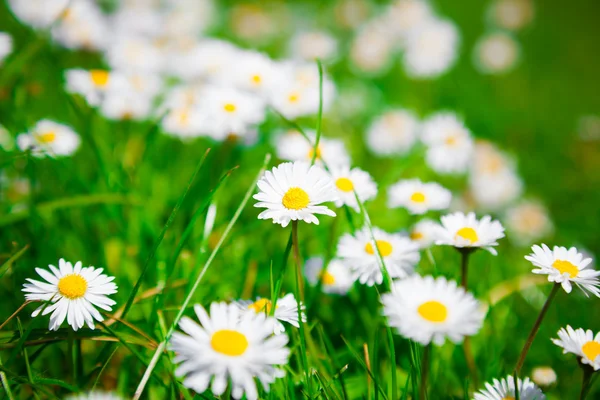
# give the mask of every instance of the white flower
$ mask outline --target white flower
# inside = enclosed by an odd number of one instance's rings
[[[389,7],[384,17],[388,30],[403,42],[413,31],[434,18],[430,5],[427,1],[419,0],[395,0]]]
[[[443,276],[436,279],[430,276],[422,277],[418,275],[413,276],[394,282],[391,293],[382,294],[381,298],[383,305],[383,313],[388,319],[389,326],[397,329],[400,335],[425,345],[433,342],[437,345],[442,345],[447,337],[454,343],[460,343],[465,336],[471,336],[477,333],[482,326],[485,315],[480,304],[471,293],[467,292],[453,281],[447,281]]]
[[[552,233],[553,229],[553,225],[547,210],[539,201],[530,201],[521,202],[507,210],[504,221],[510,234],[508,237],[514,240],[520,245],[528,245]]]
[[[328,60],[335,58],[337,53],[338,45],[336,38],[327,32],[319,31],[310,31],[308,32],[297,32],[292,38],[290,44],[290,52],[293,57],[297,57],[309,61],[314,61],[315,59]]]
[[[363,203],[368,200],[375,198],[377,194],[377,186],[370,175],[366,172],[358,168],[351,168],[348,166],[333,166],[330,171],[332,178],[335,183],[338,198],[335,203],[337,207],[348,206],[359,212],[360,209],[355,197],[358,196],[359,200]]]
[[[459,41],[460,40],[458,31],[455,25],[449,21],[430,19],[425,23],[421,24],[418,28],[413,30],[407,38],[404,59],[405,68],[408,75],[417,78],[432,78],[440,75],[452,66],[457,58]]]
[[[533,369],[531,375],[532,380],[539,386],[549,386],[553,384],[557,381],[557,375],[555,371],[551,367],[547,366],[541,366]]]
[[[367,135],[366,139],[367,145],[372,152],[380,156],[404,155],[411,149],[417,140],[417,134],[419,127],[419,123],[415,114],[411,111],[400,109],[389,111],[377,118],[370,126],[367,131]]]
[[[503,227],[499,221],[493,220],[488,214],[479,220],[477,220],[475,213],[469,213],[466,215],[460,211],[455,213],[443,216],[440,221],[442,225],[437,234],[438,238],[435,244],[442,245],[450,245],[459,248],[484,248],[494,255],[497,255],[497,251],[493,247],[498,245],[497,241],[505,236]]]
[[[215,20],[215,0],[168,0],[166,3],[166,9],[163,29],[164,33],[167,37],[192,37],[197,36],[209,28]]]
[[[68,7],[65,8],[56,24],[52,28],[52,35],[53,39],[65,47],[71,49],[101,50],[106,48],[111,38],[111,32],[107,18],[101,11],[96,2],[89,0],[78,0],[69,2]]]
[[[284,228],[292,221],[302,220],[307,223],[320,224],[314,214],[322,214],[336,217],[336,213],[320,203],[332,201],[336,199],[334,184],[326,172],[321,168],[305,162],[296,162],[292,163],[283,163],[269,171],[265,172],[264,176],[258,181],[259,193],[252,197],[259,201],[254,207],[267,208],[259,214],[258,219],[273,219],[273,223],[281,224]]]
[[[228,42],[214,39],[203,39],[184,51],[179,51],[170,55],[172,61],[165,65],[169,73],[183,80],[190,81],[202,78],[214,79],[231,64],[236,62],[236,57],[240,50]]]
[[[410,179],[408,180],[402,180],[389,187],[388,192],[388,207],[393,208],[404,207],[412,214],[423,214],[430,210],[442,210],[449,207],[452,197],[451,192],[440,185],[436,183],[426,183],[422,182],[418,179]]]
[[[45,315],[51,313],[49,330],[58,330],[65,318],[75,331],[87,324],[90,329],[94,329],[94,320],[103,321],[102,315],[97,311],[96,307],[110,312],[115,302],[107,296],[117,292],[117,287],[112,277],[102,274],[103,268],[83,267],[80,261],[74,265],[60,258],[58,270],[54,265],[49,265],[51,272],[36,267],[36,271],[46,282],[39,281],[28,278],[22,290],[26,293],[25,300],[49,302],[39,307],[32,313],[32,318],[40,314]]]
[[[107,392],[94,391],[92,392],[82,393],[71,395],[65,398],[65,400],[123,400],[123,397],[113,393]]]
[[[249,91],[261,95],[267,95],[270,90],[279,80],[280,73],[282,75],[281,67],[265,55],[254,51],[240,51],[236,53],[235,58],[232,58],[216,76],[216,80],[224,86],[233,86],[239,89]]]
[[[391,67],[394,40],[392,36],[381,22],[382,21],[373,20],[361,28],[353,39],[350,50],[350,59],[353,66],[361,72],[371,75],[380,75],[386,71]]]
[[[498,27],[510,30],[520,30],[531,22],[534,16],[534,9],[532,0],[497,0],[490,4],[489,14],[492,20]]]
[[[518,60],[520,51],[518,43],[510,35],[500,32],[496,32],[485,36],[480,39],[475,46],[474,51],[474,59],[475,65],[482,73],[491,74],[497,74],[509,71],[513,68]]]
[[[4,32],[0,32],[0,65],[1,65],[6,57],[12,52],[13,48],[13,43],[12,38],[8,33]]]
[[[74,69],[70,69],[65,72],[66,84],[66,89],[68,92],[78,94],[84,97],[88,104],[95,106],[99,105],[106,92],[110,90],[123,90],[127,83],[125,77],[119,73],[106,70],[96,69],[92,70]]]
[[[453,113],[447,112],[440,112],[429,117],[424,123],[422,127],[422,141],[427,145],[426,162],[433,170],[439,173],[464,173],[469,165],[473,151],[473,143],[470,132],[460,120]]]
[[[120,120],[142,120],[148,118],[151,114],[153,103],[153,99],[143,94],[131,90],[115,91],[107,92],[102,101],[100,108],[100,112],[109,119]]]
[[[162,120],[162,128],[168,135],[182,139],[186,139],[198,137],[202,135],[202,133],[208,130],[207,123],[207,117],[203,111],[197,106],[179,106],[181,107],[169,109]]]
[[[351,270],[347,267],[341,259],[332,259],[327,266],[326,270],[323,270],[324,259],[321,257],[314,257],[306,260],[305,271],[307,279],[311,284],[316,285],[321,282],[323,292],[344,295],[348,292],[356,280],[352,277]]]
[[[474,400],[502,400],[514,398],[515,394],[514,376],[509,376],[500,380],[494,379],[492,384],[488,383],[485,384],[486,389],[474,394]],[[527,378],[522,379],[524,380],[518,379],[519,397],[522,400],[545,400],[546,396],[542,392],[536,385]]]
[[[68,156],[74,153],[78,148],[80,144],[80,138],[70,127],[48,120],[41,120],[27,133],[20,134],[17,138],[17,145],[23,151],[31,150],[33,155],[37,157],[53,156]]]
[[[536,267],[532,272],[536,274],[544,274],[548,275],[548,281],[553,282],[560,283],[566,292],[570,294],[573,282],[587,295],[587,291],[600,298],[600,291],[598,287],[600,283],[597,277],[600,276],[600,272],[589,268],[593,259],[587,258],[574,247],[568,248],[555,246],[552,250],[543,243],[541,247],[535,244],[532,248],[533,253],[524,258],[529,261]]]
[[[263,313],[253,313],[243,312],[237,304],[212,303],[210,307],[210,316],[201,305],[196,305],[194,309],[200,324],[187,317],[181,319],[179,326],[184,333],[174,332],[169,346],[176,354],[174,362],[179,364],[175,375],[184,376],[183,385],[199,393],[206,391],[212,380],[211,391],[216,396],[220,396],[225,392],[228,382],[231,381],[231,394],[233,398],[238,399],[245,395],[248,400],[258,400],[258,393],[254,378],[258,378],[266,392],[277,377],[282,378],[286,373],[278,366],[287,364],[290,352],[286,345],[289,338],[284,334],[273,336],[273,321]]]
[[[600,370],[600,333],[594,334],[592,330],[585,330],[581,328],[574,330],[571,326],[567,325],[566,329],[562,327],[558,332],[559,339],[552,339],[553,343],[563,348],[563,354],[570,353],[574,354],[580,358],[581,363],[588,365],[596,371]]]
[[[383,283],[383,275],[377,253],[369,229],[366,227],[360,230],[356,231],[354,235],[348,233],[342,236],[337,247],[337,256],[352,269],[354,279],[358,279],[361,284],[370,286]],[[420,258],[417,244],[400,234],[391,234],[373,226],[373,234],[377,248],[383,259],[387,272],[391,278],[403,278],[412,273]]]
[[[105,53],[105,57],[109,65],[115,69],[125,72],[161,73],[164,68],[166,60],[162,51],[148,38],[137,35],[129,35],[127,36],[119,36],[118,39],[109,44]]]
[[[273,332],[277,335],[281,334],[285,332],[285,327],[282,322],[288,323],[297,328],[299,328],[298,314],[298,303],[292,293],[290,293],[277,300],[275,308],[273,324]],[[237,302],[243,311],[254,313],[262,313],[267,315],[271,315],[273,305],[272,304],[271,300],[264,298],[257,298],[256,301],[241,300]],[[306,323],[305,307],[302,303],[300,303],[302,322]]]
[[[409,236],[412,241],[418,245],[420,249],[430,247],[434,243],[437,238],[437,234],[440,228],[439,224],[429,219],[422,219],[412,227]]]
[[[284,160],[297,161],[304,161],[311,162],[314,155],[314,146],[316,139],[316,132],[309,130],[305,130],[308,140],[299,132],[291,130],[277,136],[275,140],[275,144],[277,157]],[[327,167],[331,168],[350,164],[350,157],[346,149],[344,142],[340,139],[331,139],[321,136],[319,142],[315,162],[321,166],[324,162]]]
[[[9,0],[9,4],[12,12],[22,22],[35,28],[46,28],[56,21],[65,10],[71,1],[69,0]]]
[[[520,177],[512,170],[504,170],[500,173],[494,174],[474,174],[469,177],[469,184],[470,192],[478,206],[482,209],[489,210],[499,210],[516,200],[521,196],[523,189],[523,183]]]
[[[216,140],[223,140],[230,136],[238,136],[243,137],[257,125],[261,123],[265,116],[265,111],[264,104],[260,98],[254,95],[233,88],[215,87],[210,86],[204,89],[201,94],[200,104],[199,106],[204,114],[205,120],[206,134]]]

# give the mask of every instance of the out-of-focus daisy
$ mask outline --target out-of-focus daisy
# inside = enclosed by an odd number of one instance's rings
[[[49,302],[37,308],[33,313],[32,317],[51,313],[49,330],[58,330],[65,318],[75,331],[87,324],[90,329],[94,329],[94,320],[103,321],[102,315],[98,312],[97,307],[110,312],[115,302],[107,296],[117,292],[117,287],[113,278],[103,274],[103,268],[83,267],[80,261],[74,265],[60,258],[58,270],[54,265],[49,265],[51,273],[44,269],[36,268],[36,272],[46,281],[44,282],[28,278],[22,290],[26,293],[25,298],[30,301],[38,301]]]
[[[402,41],[406,40],[408,36],[413,31],[433,18],[433,13],[430,5],[427,1],[417,0],[396,0],[390,5],[385,14],[384,19],[389,29],[396,37]]]
[[[65,10],[69,4],[71,0],[9,0],[10,9],[17,19],[34,28],[46,28],[56,21]]]
[[[409,235],[410,239],[418,245],[420,249],[426,248],[430,246],[434,243],[437,238],[437,233],[440,228],[439,224],[429,219],[422,219],[411,228]]]
[[[435,77],[443,73],[452,66],[457,58],[459,41],[459,34],[455,25],[449,21],[430,19],[425,23],[420,25],[418,29],[414,29],[407,38],[404,59],[405,68],[408,75],[417,78],[430,78]]]
[[[515,399],[515,393],[514,376],[509,376],[500,380],[494,379],[491,384],[486,382],[485,386],[486,388],[474,394],[474,400],[496,400]],[[545,400],[546,396],[542,392],[536,385],[527,378],[522,380],[518,378],[517,382],[519,394],[519,398],[522,400]]]
[[[430,210],[443,210],[449,207],[452,197],[451,192],[440,185],[436,183],[426,183],[422,182],[418,179],[409,179],[407,180],[402,180],[389,187],[388,192],[388,207],[393,208],[404,207],[412,214],[423,214]]]
[[[125,89],[126,81],[123,75],[117,72],[112,72],[107,70],[97,69],[92,70],[74,69],[70,69],[65,72],[66,84],[66,89],[71,93],[79,94],[84,97],[88,104],[95,106],[99,105],[105,93],[110,89],[119,91]]]
[[[375,239],[374,244],[369,229],[366,227],[360,230],[356,231],[354,235],[348,233],[342,236],[337,247],[337,256],[347,265],[351,268],[354,277],[362,284],[370,286],[383,283],[383,275],[375,246],[376,246],[384,261],[386,270],[391,278],[403,278],[411,274],[420,259],[417,244],[400,234],[391,234],[373,226],[373,235]]]
[[[369,13],[369,3],[365,0],[345,0],[336,3],[334,11],[336,20],[339,25],[345,28],[355,28],[365,21]]]
[[[71,395],[66,397],[65,400],[123,400],[123,397],[113,393],[107,392],[95,391],[91,391],[93,392],[82,393]]]
[[[531,271],[536,274],[543,274],[548,275],[548,281],[553,282],[560,283],[566,292],[570,294],[573,282],[587,295],[587,291],[600,298],[600,280],[596,277],[600,276],[600,272],[587,267],[592,263],[592,258],[587,258],[574,247],[568,249],[564,247],[555,246],[552,250],[544,244],[541,246],[535,245],[532,247],[533,253],[524,257],[537,268]]]
[[[13,49],[13,45],[12,38],[8,33],[4,32],[0,32],[0,65],[1,65],[6,57],[11,53]]]
[[[426,162],[433,170],[439,173],[464,173],[469,165],[473,151],[473,142],[470,132],[454,113],[447,112],[440,112],[429,117],[422,126],[422,141],[427,145]]]
[[[520,177],[516,173],[511,170],[505,170],[496,174],[474,174],[469,177],[469,186],[470,192],[478,207],[483,210],[499,210],[510,204],[521,196],[523,189],[523,183]]]
[[[316,132],[309,130],[304,131],[309,140],[299,132],[291,130],[277,136],[275,144],[277,157],[284,160],[297,161],[304,161],[311,162],[314,156],[314,146],[316,139]],[[350,158],[343,141],[339,139],[331,139],[321,136],[317,150],[315,162],[322,165],[324,163],[329,167],[348,165],[350,164]]]
[[[122,120],[142,120],[147,118],[151,113],[153,104],[152,99],[147,96],[128,90],[124,91],[111,91],[107,92],[100,106],[100,111],[107,119]]]
[[[485,36],[480,39],[475,46],[474,51],[474,59],[475,65],[482,73],[491,74],[497,74],[509,71],[513,68],[518,60],[520,51],[518,43],[508,34],[500,32],[496,32]]]
[[[297,328],[299,328],[298,314],[298,303],[292,293],[290,293],[277,300],[275,307],[275,311],[273,315],[275,319],[273,329],[274,333],[278,335],[285,332],[285,327],[282,322],[288,323]],[[257,298],[256,301],[242,300],[236,303],[245,311],[256,313],[266,313],[267,315],[271,315],[273,305],[270,299],[263,298]],[[301,303],[300,303],[302,322],[306,323],[306,316],[304,312],[305,306]]]
[[[31,150],[33,155],[37,157],[54,156],[68,156],[74,153],[78,148],[80,144],[80,138],[70,127],[48,120],[41,120],[27,133],[20,134],[17,138],[17,145],[23,151]]]
[[[584,115],[579,118],[577,130],[580,139],[584,141],[595,141],[600,140],[600,116],[594,115]]]
[[[196,106],[183,106],[176,108],[170,109],[165,115],[162,121],[162,128],[168,135],[184,139],[194,138],[199,136],[208,129],[206,125],[207,118],[200,108]]]
[[[258,395],[255,378],[259,379],[266,392],[276,378],[284,377],[285,373],[279,366],[287,364],[290,352],[286,345],[289,339],[285,334],[273,335],[273,319],[264,313],[243,312],[237,304],[212,303],[210,307],[210,316],[201,305],[195,305],[194,309],[200,324],[188,317],[183,317],[178,326],[184,332],[175,332],[170,342],[170,349],[176,353],[175,363],[180,364],[176,371],[176,376],[185,376],[182,384],[200,394],[206,391],[212,380],[211,391],[216,396],[221,396],[225,391],[230,380],[232,398],[239,399],[245,395],[248,400],[258,400]]]
[[[311,31],[307,32],[298,32],[292,38],[290,44],[290,52],[292,57],[299,58],[309,61],[314,61],[315,59],[328,60],[335,58],[338,46],[337,41],[332,35],[322,31]]]
[[[409,151],[417,140],[417,133],[419,128],[419,124],[416,115],[411,111],[400,109],[386,112],[375,120],[371,125],[367,131],[366,141],[369,148],[373,153],[382,156],[403,155]]]
[[[280,67],[266,55],[252,51],[240,51],[236,54],[236,58],[217,75],[217,80],[225,86],[233,86],[243,90],[266,95],[271,88],[278,80],[281,73]]]
[[[195,37],[207,30],[215,21],[215,0],[170,0],[166,2],[166,10],[164,24],[162,27],[164,34],[168,37]]]
[[[549,386],[553,384],[557,381],[557,375],[555,371],[551,367],[547,366],[540,366],[533,369],[531,375],[532,381],[538,385],[543,387],[545,386]]]
[[[235,62],[236,57],[240,50],[228,42],[220,40],[210,39],[204,39],[197,42],[190,48],[185,51],[176,52],[171,55],[172,62],[168,63],[166,67],[169,73],[185,81],[191,81],[202,78],[216,79],[230,64]]]
[[[499,27],[510,30],[520,30],[531,22],[534,16],[534,8],[532,0],[497,0],[490,5],[489,13],[492,20]]]
[[[80,0],[76,1],[70,1],[68,5],[62,13],[59,19],[52,29],[52,38],[66,48],[75,49],[100,50],[105,49],[111,39],[111,32],[107,18],[102,12],[96,2],[89,0]]]
[[[441,227],[437,234],[436,244],[441,245],[449,245],[461,249],[468,249],[483,248],[494,255],[498,255],[494,247],[498,245],[498,240],[504,237],[504,229],[500,222],[492,219],[488,214],[479,220],[476,217],[475,213],[469,213],[466,215],[460,211],[455,213],[443,216],[441,219]]]
[[[265,115],[264,103],[256,96],[233,88],[215,87],[209,87],[204,89],[200,102],[200,109],[205,113],[207,132],[208,135],[216,140],[223,140],[230,136],[237,136],[242,137],[251,130],[264,119]]]
[[[580,358],[581,363],[588,365],[594,369],[594,371],[600,370],[600,333],[594,334],[592,330],[585,330],[581,328],[575,330],[569,325],[565,328],[561,328],[558,332],[559,339],[552,339],[553,343],[562,348],[564,354],[571,353]]]
[[[127,36],[122,36],[108,45],[105,56],[110,66],[116,69],[126,72],[135,72],[160,73],[164,68],[166,60],[162,51],[148,38],[138,35],[131,35]]]
[[[546,209],[539,201],[530,201],[521,202],[507,210],[504,221],[510,234],[509,238],[521,245],[529,245],[538,240],[552,233],[553,229],[553,225]]]
[[[358,212],[360,209],[356,199],[356,195],[362,203],[373,198],[377,195],[377,186],[372,177],[366,172],[358,168],[351,168],[347,166],[334,166],[330,171],[332,177],[337,191],[338,198],[335,203],[337,207],[346,205],[352,208]]]
[[[350,50],[350,59],[353,66],[361,72],[371,75],[378,75],[389,69],[391,65],[393,52],[393,39],[390,34],[385,28],[384,24],[379,23],[379,21],[372,21],[360,29],[352,42]]]
[[[320,224],[315,214],[321,214],[336,217],[335,213],[321,203],[335,201],[336,195],[333,181],[323,169],[305,162],[296,162],[292,163],[283,163],[269,171],[266,171],[263,177],[258,182],[259,193],[252,197],[259,201],[254,207],[267,208],[259,214],[258,219],[272,219],[276,223],[286,227],[290,221],[302,220],[307,223]]]
[[[285,24],[285,15],[280,15],[282,14],[276,4],[269,4],[268,7],[260,5],[260,3],[243,3],[239,4],[235,4],[231,7],[229,19],[231,30],[237,37],[255,43],[269,42],[277,33],[281,32],[282,24]]]
[[[382,294],[383,313],[388,319],[388,324],[397,329],[400,335],[426,345],[433,342],[437,345],[442,345],[447,337],[455,343],[460,343],[465,336],[472,336],[480,330],[485,316],[481,306],[471,293],[467,292],[453,281],[447,281],[443,276],[436,279],[430,276],[422,277],[417,274],[407,278],[394,282],[391,293]]]
[[[317,285],[320,280],[322,283],[322,290],[326,293],[330,293],[344,295],[349,291],[355,281],[349,268],[341,259],[331,259],[325,271],[323,268],[324,261],[322,257],[314,257],[306,260],[305,271],[306,276],[310,284]]]

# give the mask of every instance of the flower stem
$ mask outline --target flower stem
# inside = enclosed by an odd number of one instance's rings
[[[427,388],[428,378],[430,366],[430,356],[432,344],[430,343],[426,346],[425,346],[421,368],[420,396],[419,397],[420,400],[426,400],[427,392]]]
[[[469,257],[471,253],[471,250],[462,248],[463,249],[458,249],[461,254],[461,285],[466,291],[467,289],[468,275],[468,267]]]
[[[299,300],[303,302],[304,300],[304,284],[302,270],[302,265],[300,257],[299,249],[298,234],[298,220],[292,222],[292,243],[293,251],[296,267],[297,278],[298,282],[300,299]]]
[[[585,400],[589,391],[590,390],[593,383],[592,377],[594,373],[594,371],[591,367],[586,365],[580,364],[583,373],[582,386],[580,394],[579,400]]]
[[[471,346],[471,342],[470,337],[465,337],[463,344],[463,349],[466,362],[475,386],[478,387],[478,374],[476,365],[472,351]],[[461,269],[462,273],[461,280],[461,286],[467,291],[468,273],[468,269],[469,257],[473,250],[466,248],[460,248],[459,251],[461,255]]]
[[[541,310],[539,315],[532,328],[530,332],[526,342],[522,350],[517,363],[514,370],[515,380],[517,379],[520,371],[523,365],[528,352],[538,331],[548,309],[553,299],[557,293],[561,285],[559,283],[555,283],[544,305]]]

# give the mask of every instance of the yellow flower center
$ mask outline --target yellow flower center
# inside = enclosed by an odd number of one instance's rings
[[[465,227],[458,230],[455,236],[455,238],[460,237],[467,240],[472,244],[478,241],[478,236],[476,231],[472,228],[468,227]]]
[[[240,356],[245,353],[248,346],[248,341],[244,334],[237,331],[224,329],[213,333],[210,344],[214,351],[230,356]]]
[[[324,285],[330,286],[334,284],[335,282],[335,277],[331,274],[329,272],[325,271],[325,272],[320,274],[320,278]]]
[[[60,279],[58,283],[58,291],[62,296],[72,300],[80,298],[84,296],[87,290],[87,282],[81,275],[77,274],[69,274]]]
[[[413,202],[419,203],[423,203],[425,200],[426,199],[424,194],[421,192],[416,192],[411,195],[410,200]]]
[[[391,244],[388,242],[384,240],[376,240],[376,244],[380,254],[383,257],[389,256],[392,252],[393,249]],[[370,242],[365,245],[365,250],[368,254],[372,255],[376,254],[373,246],[371,242]]]
[[[354,188],[354,186],[351,180],[347,178],[338,178],[336,181],[336,187],[340,190],[346,192],[352,192]]]
[[[224,110],[231,113],[236,111],[236,107],[235,105],[231,103],[228,103],[224,105]]]
[[[574,278],[578,275],[579,269],[574,265],[570,262],[565,260],[556,260],[552,265],[554,268],[558,270],[561,274],[568,273],[570,278]]]
[[[179,114],[179,123],[184,126],[188,124],[189,120],[189,115],[187,111],[188,110],[182,110]]]
[[[582,346],[582,351],[586,357],[590,360],[594,361],[600,354],[600,343],[599,343],[595,341],[589,341]]]
[[[249,309],[253,309],[256,313],[265,312],[270,315],[272,308],[272,303],[271,301],[267,299],[261,298],[256,301],[248,306]]]
[[[428,321],[436,323],[444,322],[447,318],[447,307],[443,304],[437,301],[427,301],[419,306],[417,311],[421,316]]]
[[[90,73],[90,77],[95,86],[103,87],[107,85],[109,78],[109,72],[104,70],[91,70]]]
[[[44,144],[48,144],[54,142],[56,139],[56,133],[53,131],[50,131],[35,135],[38,142]]]
[[[310,201],[308,194],[302,189],[297,187],[291,187],[285,194],[282,199],[282,203],[286,209],[299,210],[303,209],[307,207]]]
[[[506,396],[508,397],[504,397],[503,399],[500,400],[515,400],[515,398],[511,396]]]
[[[322,155],[322,151],[321,146],[318,146],[316,152],[316,159],[321,159]],[[314,155],[314,148],[311,147],[311,148],[308,153],[308,159],[311,161]]]
[[[300,96],[299,95],[299,94],[294,92],[289,95],[288,100],[290,103],[294,103],[298,102]]]
[[[457,141],[457,139],[454,135],[447,137],[445,140],[446,145],[451,146],[452,146],[456,145]]]
[[[260,75],[256,74],[254,75],[253,75],[251,79],[254,84],[259,85],[262,81],[262,79]]]
[[[423,238],[424,237],[423,233],[415,231],[414,231],[410,233],[410,239],[413,240],[419,240]]]

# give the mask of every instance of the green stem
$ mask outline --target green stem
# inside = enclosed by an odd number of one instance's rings
[[[465,337],[463,344],[463,349],[466,362],[475,386],[478,387],[478,374],[476,365],[474,357],[472,352],[471,343],[470,337]],[[461,254],[461,286],[467,291],[468,275],[468,271],[469,257],[473,250],[466,248],[462,248],[458,249]]]
[[[424,349],[422,365],[421,366],[421,374],[420,393],[420,397],[419,395],[420,400],[426,400],[427,396],[427,387],[430,364],[431,342]]]
[[[461,254],[461,285],[466,291],[467,289],[468,275],[468,267],[469,257],[471,253],[471,250],[462,248],[463,249],[458,249]]]
[[[296,272],[299,289],[300,293],[299,292],[300,297],[299,301],[304,301],[304,286],[302,270],[302,264],[299,251],[298,232],[298,220],[292,222],[292,245],[294,257],[296,268]]]
[[[592,382],[592,377],[594,373],[594,370],[589,366],[580,364],[583,373],[582,384],[579,400],[585,400],[589,391],[591,388],[593,381]]]

